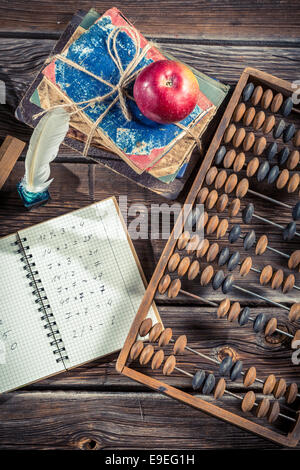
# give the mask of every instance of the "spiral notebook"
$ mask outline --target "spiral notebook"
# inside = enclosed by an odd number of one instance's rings
[[[115,199],[113,197],[18,232],[0,239],[1,282],[0,287],[0,392],[11,390],[93,360],[121,349],[145,291],[145,278]],[[153,318],[160,319],[154,303],[150,313]]]

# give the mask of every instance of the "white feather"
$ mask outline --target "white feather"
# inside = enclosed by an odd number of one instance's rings
[[[25,175],[23,181],[26,190],[32,192],[41,192],[47,189],[53,179],[49,180],[50,172],[50,162],[54,160],[57,155],[59,148],[65,137],[69,127],[70,115],[66,112],[64,108],[56,108],[43,116],[34,130],[30,140],[28,149],[25,160]]]

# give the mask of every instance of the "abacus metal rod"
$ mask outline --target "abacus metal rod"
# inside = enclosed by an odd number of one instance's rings
[[[285,253],[278,250],[269,246],[268,244],[266,248],[267,249],[271,251],[281,255],[287,259],[288,259],[291,257]]]
[[[254,214],[251,216],[266,223],[282,230],[284,230],[284,227],[281,225],[274,222],[270,220],[255,214]],[[295,231],[295,235],[299,237],[300,237],[300,233],[296,232]]]
[[[236,285],[237,284],[232,284],[232,287],[236,288],[236,289],[249,294],[274,305],[278,307],[282,308],[288,311],[290,310],[289,308],[275,301],[269,299],[261,295],[249,290]]]
[[[256,196],[266,200],[270,202],[272,202],[276,204],[289,209],[293,209],[294,208],[290,205],[281,201],[279,201],[263,194],[262,194],[250,189],[248,189],[248,192]]]

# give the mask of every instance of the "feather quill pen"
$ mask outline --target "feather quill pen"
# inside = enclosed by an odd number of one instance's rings
[[[50,173],[50,162],[54,160],[57,155],[59,148],[65,137],[69,128],[70,115],[62,108],[56,108],[45,115],[41,119],[34,130],[30,140],[28,149],[25,160],[25,175],[22,182],[25,189],[30,192],[37,193],[45,191],[53,180],[53,179],[48,180]]]

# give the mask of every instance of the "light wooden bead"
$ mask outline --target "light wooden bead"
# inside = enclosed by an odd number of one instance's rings
[[[214,233],[217,228],[217,227],[219,223],[219,217],[217,215],[213,215],[209,220],[206,227],[206,233],[210,235],[210,234]]]
[[[167,345],[170,341],[172,337],[173,333],[171,328],[166,328],[161,334],[159,338],[158,343],[159,347],[163,347]]]
[[[139,356],[142,351],[144,347],[143,341],[139,340],[136,342],[135,342],[131,348],[130,353],[130,357],[133,361],[134,360]]]
[[[234,173],[232,173],[228,178],[225,184],[225,188],[224,189],[227,194],[231,193],[233,191],[237,184],[238,180],[237,175]]]
[[[159,322],[152,327],[149,333],[149,341],[152,342],[156,342],[163,330],[163,327],[161,323]]]
[[[251,411],[254,405],[256,397],[254,392],[252,391],[248,391],[245,395],[242,401],[241,406],[242,411],[245,412]]]
[[[149,362],[152,357],[154,353],[154,349],[152,345],[150,344],[148,344],[143,350],[140,355],[139,357],[139,361],[141,365],[145,365]]]
[[[293,150],[289,156],[287,161],[286,165],[289,170],[294,170],[297,166],[299,164],[300,156],[299,151],[297,150]]]
[[[218,308],[217,312],[217,316],[218,318],[222,318],[226,316],[230,308],[230,306],[231,304],[229,299],[227,298],[226,298],[222,300]]]
[[[256,415],[258,418],[262,418],[266,416],[268,414],[270,407],[270,402],[267,398],[263,398],[259,404],[256,411]]]
[[[260,284],[264,286],[265,285],[267,285],[270,281],[272,277],[273,273],[273,269],[271,265],[266,265],[262,270],[260,276]]]
[[[240,199],[236,198],[234,199],[233,199],[229,207],[228,212],[230,217],[236,217],[240,210]]]
[[[278,399],[282,397],[286,392],[287,385],[285,380],[282,378],[280,378],[276,383],[275,387],[274,388],[273,393],[276,399]]]
[[[266,379],[264,383],[263,390],[263,394],[268,395],[270,395],[273,391],[276,384],[276,378],[274,374],[270,374]]]
[[[288,261],[288,266],[290,269],[294,269],[299,265],[300,261],[300,250],[295,250],[291,255]]]
[[[263,89],[259,84],[254,90],[251,97],[251,101],[254,106],[256,106],[260,101],[263,93]]]
[[[274,423],[277,419],[279,415],[280,411],[280,406],[278,401],[276,400],[271,404],[270,409],[268,413],[268,421],[270,424]]]
[[[200,204],[204,204],[209,193],[209,189],[205,186],[206,187],[201,188],[199,192],[198,193],[197,198],[197,202]]]
[[[188,279],[191,280],[195,279],[197,276],[200,270],[200,265],[198,261],[196,260],[194,260],[191,264],[188,271]]]
[[[218,199],[218,194],[216,190],[214,188],[209,194],[206,200],[205,205],[207,210],[211,210],[214,206],[216,203]]]
[[[282,290],[284,294],[288,292],[294,287],[295,283],[295,276],[293,274],[289,274],[291,275],[288,275],[283,284]]]
[[[291,348],[295,350],[300,348],[300,330],[297,330],[292,341],[291,342]]]
[[[178,354],[183,354],[184,351],[187,344],[187,339],[186,335],[182,335],[178,337],[175,343],[173,348],[173,352],[175,355]]]
[[[190,233],[187,231],[186,231],[182,233],[178,239],[177,246],[178,249],[181,250],[185,248],[187,244],[190,239]]]
[[[226,193],[223,193],[218,199],[217,203],[216,208],[219,213],[221,213],[226,209],[228,202],[229,199]]]
[[[245,137],[243,141],[243,150],[245,151],[249,151],[252,147],[255,141],[255,136],[253,132],[248,132]]]
[[[248,274],[252,266],[252,259],[251,257],[247,257],[242,263],[240,267],[240,271],[239,271],[241,276],[244,277]]]
[[[163,370],[163,374],[168,376],[171,375],[176,365],[176,359],[174,355],[170,355],[172,356],[169,356],[164,365]]]
[[[175,298],[178,294],[181,287],[181,283],[180,279],[174,279],[171,283],[169,288],[168,291],[168,297],[171,298]]]
[[[228,151],[227,152],[224,158],[223,163],[224,167],[227,169],[231,167],[236,156],[236,151],[233,149],[232,149]]]
[[[158,290],[160,294],[164,294],[168,288],[171,282],[171,279],[169,275],[170,274],[166,274],[161,280],[158,287]]]
[[[287,169],[283,169],[277,179],[276,184],[277,189],[282,189],[287,183],[289,179],[289,172]]]
[[[197,223],[197,230],[199,231],[203,229],[206,225],[208,220],[208,214],[205,210],[204,212],[202,212]]]
[[[233,144],[235,148],[239,147],[242,143],[246,135],[246,132],[244,128],[242,127],[237,130],[233,138]]]
[[[227,179],[227,174],[226,170],[222,169],[218,174],[215,180],[215,188],[217,189],[221,189],[221,188],[224,184]]]
[[[277,319],[274,317],[268,321],[268,322],[265,328],[265,334],[266,336],[270,336],[276,331],[277,327]]]
[[[207,262],[213,262],[216,258],[219,252],[219,247],[218,243],[213,243],[209,248],[209,249],[207,253]]]
[[[208,171],[206,175],[205,181],[208,186],[211,185],[214,181],[218,173],[218,169],[214,166],[213,165]]]
[[[256,255],[261,255],[265,252],[268,245],[268,239],[266,235],[262,235],[259,239],[256,245],[255,250]]]
[[[283,282],[284,276],[282,269],[280,269],[276,271],[273,276],[271,285],[272,289],[276,290],[277,289],[281,286]]]
[[[199,244],[197,249],[196,256],[202,258],[206,253],[208,249],[210,244],[208,240],[207,239],[203,239]]]
[[[300,179],[299,173],[294,173],[290,179],[288,183],[287,189],[288,193],[291,193],[296,191],[299,185]]]
[[[147,319],[143,320],[140,326],[139,330],[139,334],[141,337],[145,337],[149,332],[152,327],[152,319],[150,318],[145,318]]]
[[[211,280],[213,276],[214,272],[213,266],[209,265],[205,267],[205,268],[201,274],[200,281],[201,286],[206,286]]]
[[[261,137],[255,142],[253,150],[254,155],[259,156],[262,154],[266,147],[267,143],[266,139],[265,137]]]
[[[227,320],[230,322],[236,321],[239,315],[241,310],[240,303],[238,302],[234,302],[231,306],[228,315]]]
[[[237,172],[241,171],[245,163],[245,156],[244,152],[240,152],[236,157],[233,164],[233,169],[236,173]]]
[[[154,354],[151,365],[152,370],[155,370],[160,368],[162,363],[164,359],[164,352],[161,348],[161,350],[159,350]]]
[[[268,116],[263,125],[262,130],[264,134],[267,134],[271,132],[275,125],[276,121],[274,115],[269,115],[271,116]]]
[[[259,166],[259,159],[256,157],[255,157],[251,159],[248,164],[247,167],[246,173],[248,178],[254,176]]]
[[[214,391],[214,397],[215,399],[219,399],[224,395],[226,387],[226,382],[224,378],[222,377],[219,379]]]
[[[180,257],[179,253],[174,253],[170,258],[168,264],[168,269],[170,272],[174,272],[177,268],[178,265],[180,261]]]
[[[177,272],[179,276],[180,277],[184,276],[189,268],[190,266],[191,261],[189,257],[184,257],[180,262],[180,263],[178,267]]]
[[[291,383],[288,387],[285,396],[286,402],[287,404],[291,404],[294,403],[297,398],[298,391],[298,387],[296,383]]]
[[[228,229],[228,226],[229,224],[227,219],[222,219],[222,220],[219,224],[217,228],[216,238],[219,239],[225,236],[226,233]]]
[[[225,131],[223,139],[224,141],[224,143],[229,143],[233,137],[236,131],[236,127],[232,122],[227,128]]]
[[[247,194],[249,187],[249,182],[247,178],[243,178],[238,184],[236,190],[236,197],[240,199],[241,199]]]
[[[265,120],[265,115],[264,111],[259,111],[256,115],[253,122],[253,127],[255,130],[259,130],[262,126]]]
[[[271,104],[271,109],[272,113],[277,113],[279,110],[283,102],[283,95],[281,93],[277,93],[274,97]]]
[[[198,234],[194,234],[188,243],[186,247],[187,254],[192,254],[197,249],[200,242],[200,238]]]
[[[247,371],[244,376],[243,383],[245,387],[249,387],[255,382],[257,374],[256,372],[256,368],[253,366],[247,370]]]
[[[300,319],[300,303],[294,303],[291,307],[289,312],[289,316],[288,317],[291,322],[298,321],[296,320]]]
[[[261,107],[264,109],[268,109],[273,99],[273,93],[271,89],[267,89],[263,94],[261,100]]]
[[[297,130],[293,139],[293,143],[295,147],[299,147],[300,145],[300,129],[298,130]]]
[[[239,122],[242,118],[246,110],[246,106],[245,103],[242,102],[237,105],[233,114],[233,119],[235,122]]]
[[[254,107],[251,107],[246,110],[246,111],[243,118],[243,124],[248,127],[249,126],[250,126],[255,116],[255,112],[256,112]]]

